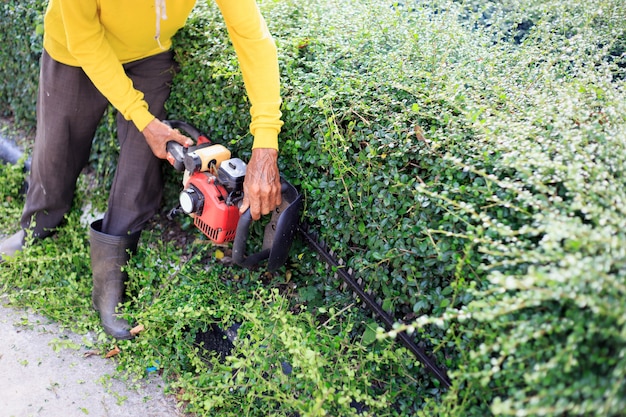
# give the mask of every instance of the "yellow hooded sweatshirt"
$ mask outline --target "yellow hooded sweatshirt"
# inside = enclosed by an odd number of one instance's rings
[[[125,74],[122,64],[152,56],[170,48],[172,36],[182,27],[195,4],[195,0],[50,0],[44,20],[44,47],[52,58],[66,65],[81,67],[98,89],[127,120],[131,120],[141,132],[154,117],[150,112],[142,92],[134,89],[132,82]],[[239,60],[247,93],[251,103],[251,118],[250,130],[254,137],[253,147],[278,149],[278,136],[281,126],[279,74],[276,47],[255,0],[216,0],[222,14]]]

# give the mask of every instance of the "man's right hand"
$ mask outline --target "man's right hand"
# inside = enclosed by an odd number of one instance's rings
[[[194,144],[193,140],[181,134],[177,129],[173,129],[166,124],[155,118],[146,126],[142,132],[148,144],[155,156],[161,159],[166,159],[167,155],[166,144],[170,141],[174,141],[186,147],[193,146]]]

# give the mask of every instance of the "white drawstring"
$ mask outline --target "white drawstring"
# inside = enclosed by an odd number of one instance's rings
[[[166,7],[166,0],[155,0],[156,18],[156,28],[155,39],[161,49],[164,49],[160,42],[160,34],[161,20],[167,20]]]

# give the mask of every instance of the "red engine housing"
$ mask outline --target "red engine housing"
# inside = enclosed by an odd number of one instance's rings
[[[194,225],[213,242],[219,244],[232,241],[234,240],[240,215],[238,207],[232,204],[227,204],[228,192],[225,187],[216,183],[214,176],[203,172],[196,172],[190,176],[187,182],[186,188],[182,193],[194,194],[193,198],[197,200],[192,214],[194,218]]]

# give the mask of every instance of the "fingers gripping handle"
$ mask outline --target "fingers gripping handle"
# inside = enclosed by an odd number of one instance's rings
[[[190,151],[197,148],[202,145],[206,146],[211,144],[211,141],[195,127],[185,122],[177,120],[164,120],[163,123],[169,126],[173,129],[177,129],[182,131],[191,137],[195,141],[197,145],[193,147],[187,148],[175,141],[170,141],[166,143],[167,156],[166,158],[176,171],[184,171],[185,168],[184,161],[186,154]]]
[[[184,132],[192,138],[195,142],[202,143],[202,139],[207,137],[201,133],[197,128],[185,122],[177,120],[164,120],[163,123],[168,125],[173,129],[177,129]]]

